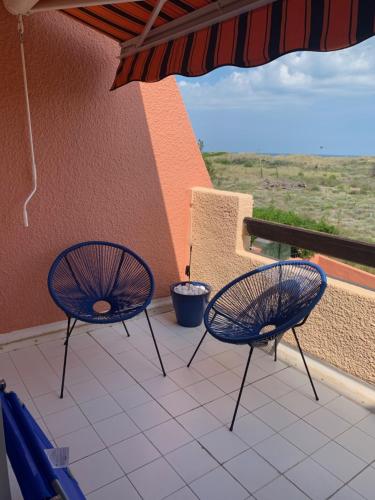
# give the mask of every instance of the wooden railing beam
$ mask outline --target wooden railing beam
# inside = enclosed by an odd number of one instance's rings
[[[352,240],[329,234],[286,225],[254,218],[245,218],[244,222],[246,226],[249,235],[264,238],[273,241],[287,244],[333,257],[350,261],[364,265],[375,267],[375,245],[370,243]]]

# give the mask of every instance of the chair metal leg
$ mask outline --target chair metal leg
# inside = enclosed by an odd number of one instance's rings
[[[161,367],[163,374],[163,376],[166,376],[166,374],[162,361],[156,340],[154,334],[152,327],[147,311],[147,309],[145,309],[145,313],[150,330],[153,340],[157,353]]]
[[[64,357],[63,370],[62,380],[61,385],[60,396],[61,400],[63,398],[65,379],[66,369],[68,346],[70,336],[74,328],[77,321],[75,319],[71,327],[71,317],[68,317],[66,339],[64,343],[65,349]]]
[[[208,330],[206,330],[203,335],[201,339],[192,356],[189,362],[188,361],[187,367],[190,367],[190,365],[194,358],[202,343],[204,339],[208,332]]]
[[[123,322],[122,320],[122,323],[126,332],[128,337],[130,337],[130,335],[127,327],[124,320]]]
[[[304,355],[299,342],[298,338],[296,334],[295,328],[293,327],[292,329],[294,336],[295,339],[301,355],[303,362],[313,390],[315,397],[318,402],[319,399],[313,381],[308,368]]]
[[[187,367],[190,367],[190,365],[194,358],[202,343],[205,337],[208,332],[207,328],[203,335],[200,341],[191,358],[188,364],[187,363]],[[211,320],[210,324],[212,324],[217,314],[216,310]]]
[[[277,350],[278,342],[277,338],[275,338],[274,349],[274,360],[276,363],[277,359]]]
[[[251,346],[250,351],[245,370],[243,378],[236,405],[231,424],[230,429],[230,431],[233,431],[234,424],[236,417],[238,409],[242,394],[247,375],[248,370],[250,362],[254,348],[255,347]]]

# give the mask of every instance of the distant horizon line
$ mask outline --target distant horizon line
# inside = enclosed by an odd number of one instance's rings
[[[375,155],[367,154],[334,154],[312,153],[284,153],[280,152],[274,153],[269,152],[247,151],[219,151],[221,150],[216,151],[210,150],[212,151],[201,151],[204,153],[215,154],[250,154],[259,155],[282,156],[306,156],[329,157],[337,157],[341,158],[348,157],[353,158],[370,157],[374,157]]]

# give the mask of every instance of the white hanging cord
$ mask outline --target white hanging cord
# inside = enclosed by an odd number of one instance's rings
[[[29,227],[28,219],[27,206],[31,199],[34,195],[37,189],[37,174],[35,158],[32,127],[28,89],[26,67],[24,49],[24,29],[22,15],[18,15],[18,30],[20,42],[21,55],[23,75],[25,97],[27,117],[29,139],[31,156],[32,176],[32,190],[25,201],[23,207],[23,222],[25,227]]]

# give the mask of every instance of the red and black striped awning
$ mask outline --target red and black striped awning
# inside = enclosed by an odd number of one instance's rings
[[[188,76],[197,76],[205,74],[220,66],[256,67],[293,51],[329,51],[341,49],[357,44],[375,34],[375,0],[271,0],[260,2],[262,6],[246,11],[246,2],[239,15],[216,22],[213,15],[213,23],[200,29],[198,18],[199,12],[210,12],[210,5],[218,3],[208,0],[167,0],[156,17],[152,28],[139,47],[131,43],[140,39],[150,16],[160,0],[144,0],[135,2],[69,9],[64,12],[122,42],[123,52],[112,89],[115,89],[133,81],[155,82],[173,74]],[[190,31],[183,30],[185,17],[192,20]],[[255,0],[247,0],[249,8],[256,5]],[[193,18],[197,19],[198,29],[194,29]]]

